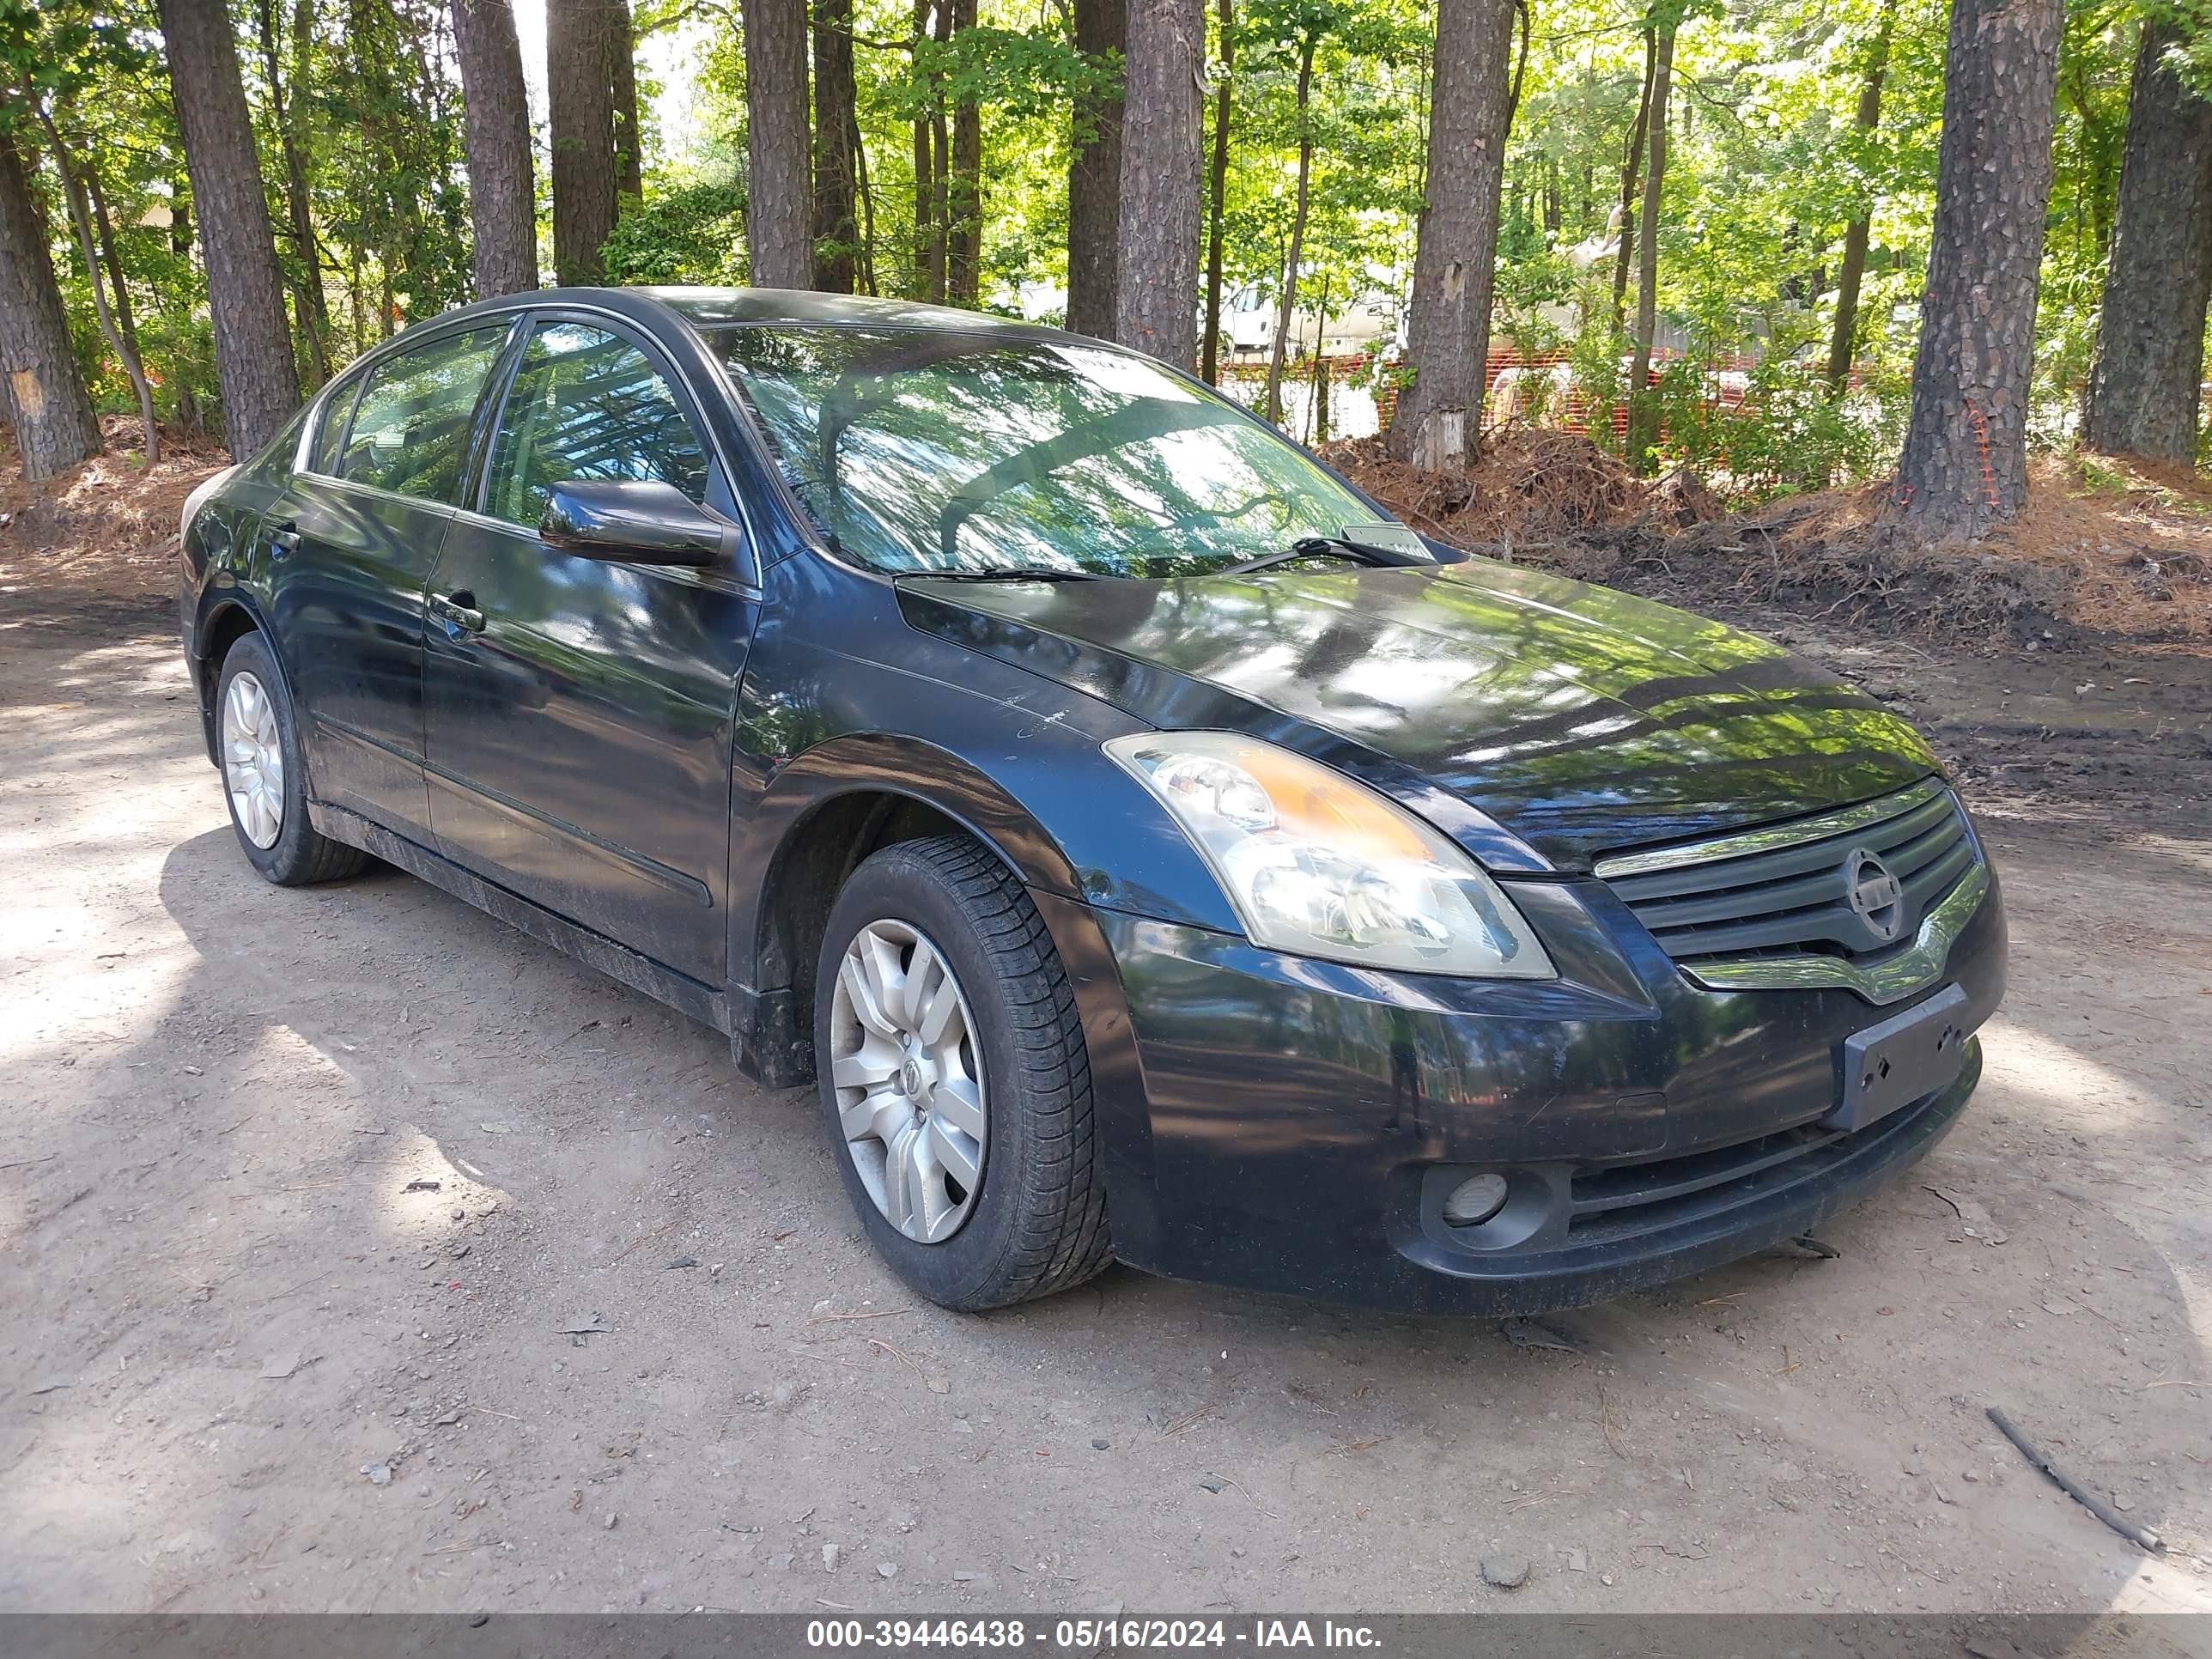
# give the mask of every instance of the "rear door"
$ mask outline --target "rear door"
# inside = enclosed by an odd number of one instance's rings
[[[429,822],[422,779],[422,593],[444,542],[477,439],[478,403],[513,322],[501,322],[443,332],[377,362],[355,393],[333,399],[305,468],[264,517],[260,533],[269,550],[272,619],[304,721],[316,796],[427,842]]]
[[[456,520],[430,583],[425,661],[426,747],[432,821],[441,852],[492,880],[708,985],[720,988],[726,970],[730,740],[735,694],[761,598],[750,542],[735,565],[700,568],[602,562],[549,548],[537,532],[550,487],[569,479],[658,479],[744,523],[687,389],[646,336],[599,315],[539,314],[520,355],[490,440],[480,494]]]

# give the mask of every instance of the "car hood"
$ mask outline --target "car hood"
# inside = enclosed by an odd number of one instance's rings
[[[1443,823],[1495,867],[1586,869],[1602,850],[1721,831],[1829,808],[1900,787],[1939,769],[1932,751],[1908,725],[1863,692],[1773,644],[1735,629],[1620,592],[1490,561],[1443,566],[1281,573],[1168,581],[901,583],[902,603],[910,623],[1045,675],[1164,728],[1224,726],[1295,747],[1364,777],[1433,817],[1437,790],[1509,835],[1469,834],[1466,823]]]

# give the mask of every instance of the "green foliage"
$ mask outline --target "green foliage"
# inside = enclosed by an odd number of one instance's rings
[[[1651,394],[1661,410],[1663,433],[1659,458],[1664,465],[1686,464],[1713,482],[1723,494],[1745,502],[1817,489],[1869,477],[1885,462],[1899,434],[1905,410],[1903,382],[1885,382],[1838,399],[1818,369],[1805,362],[1770,359],[1750,372],[1740,395],[1712,372],[1681,359],[1665,366]]]
[[[740,183],[695,183],[656,194],[624,214],[603,252],[609,283],[644,284],[741,284],[746,281],[746,255],[744,240],[745,193]]]
[[[1565,352],[1601,443],[1626,392],[1613,288],[1625,142],[1636,113],[1648,26],[1678,27],[1658,282],[1664,461],[1689,461],[1750,495],[1878,471],[1898,441],[1932,210],[1948,11],[1938,0],[1529,0],[1527,71],[1506,152],[1492,338],[1528,356]],[[304,369],[344,359],[395,329],[469,297],[469,206],[447,0],[230,0]],[[1270,307],[1281,289],[1302,138],[1311,141],[1310,211],[1298,283],[1302,310],[1372,307],[1386,342],[1410,279],[1425,172],[1435,0],[1235,0],[1230,39],[1208,0],[1210,74],[1233,47],[1224,267],[1234,307]],[[1038,0],[979,0],[977,21],[947,41],[916,38],[912,0],[854,0],[856,106],[864,152],[862,282],[885,294],[921,292],[915,261],[915,127],[972,101],[982,129],[982,306],[1045,313],[1066,273],[1066,175],[1085,101],[1118,77],[1118,60],[1075,52],[1066,6]],[[81,171],[100,186],[143,351],[167,416],[209,411],[216,393],[202,269],[191,246],[190,193],[151,6],[140,0],[0,0],[0,134],[37,140],[30,97],[45,98]],[[736,282],[744,280],[744,61],[737,6],[688,0],[635,0],[641,52],[647,159],[645,201],[628,206],[605,256],[617,282]],[[2138,27],[2151,15],[2179,25],[2177,62],[2212,89],[2212,0],[2069,0],[2033,417],[2040,438],[2065,442],[2094,343]],[[91,318],[91,279],[64,220],[53,158],[30,142],[73,330],[102,406],[120,406],[129,392]],[[1838,399],[1821,382],[1847,224],[1864,214],[1872,227],[1859,307],[1854,389]],[[1744,358],[1759,364],[1743,407],[1715,408],[1701,364]],[[1884,64],[1879,123],[1869,131],[1856,118],[1869,66]],[[307,246],[290,233],[295,160],[316,235]],[[1315,67],[1310,108],[1297,110],[1297,64],[1310,42]],[[1377,387],[1403,377],[1383,353],[1368,371]],[[655,115],[656,72],[675,94]]]

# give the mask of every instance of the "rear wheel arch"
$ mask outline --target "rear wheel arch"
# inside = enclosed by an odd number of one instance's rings
[[[191,663],[203,726],[204,740],[210,763],[221,764],[216,738],[216,693],[226,658],[241,638],[258,633],[263,638],[279,674],[287,679],[286,690],[289,693],[289,676],[273,639],[257,615],[245,605],[234,598],[218,601],[201,619],[196,631],[196,651]]]

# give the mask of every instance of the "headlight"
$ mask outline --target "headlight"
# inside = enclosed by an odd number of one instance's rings
[[[1445,836],[1374,791],[1326,767],[1263,742],[1220,732],[1161,732],[1114,739],[1104,749],[1160,799],[1212,868],[1255,944],[1292,953],[1396,970],[1485,977],[1551,978],[1555,971],[1535,935],[1500,889]]]

